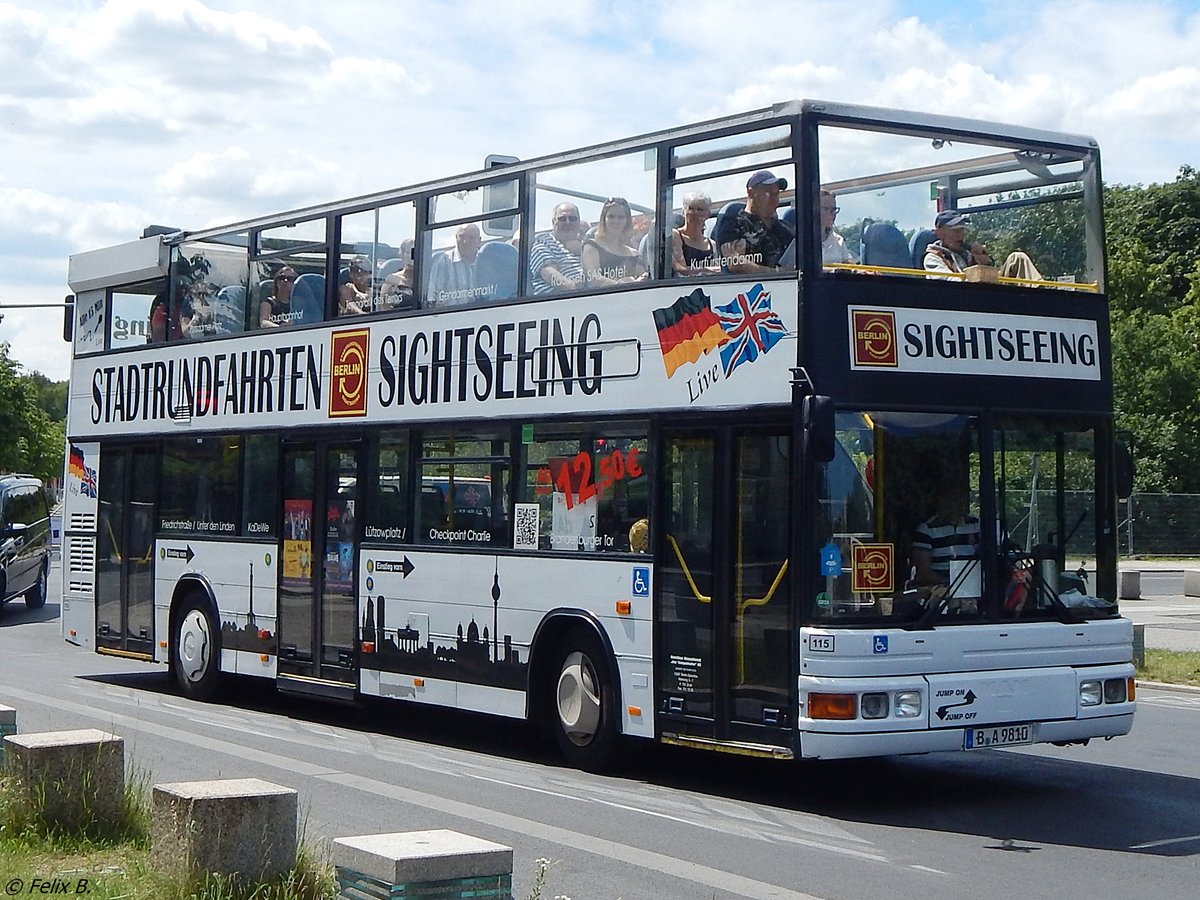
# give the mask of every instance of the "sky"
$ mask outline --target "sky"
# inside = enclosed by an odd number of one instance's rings
[[[1181,165],[1200,165],[1200,0],[987,0],[956,4],[866,0],[757,0],[749,5],[705,0],[295,0],[253,3],[236,0],[0,0],[0,338],[23,369],[63,381],[70,371],[59,310],[18,305],[62,302],[70,254],[136,239],[150,223],[192,230],[477,170],[489,152],[532,158],[802,97],[955,115],[1094,136],[1100,143],[1106,183],[1145,184],[1173,181]]]

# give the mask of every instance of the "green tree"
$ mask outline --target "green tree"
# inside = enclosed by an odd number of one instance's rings
[[[62,475],[65,434],[63,420],[54,421],[39,404],[38,386],[31,377],[22,375],[20,364],[10,358],[8,343],[0,343],[0,471],[28,473],[46,480],[57,478]]]

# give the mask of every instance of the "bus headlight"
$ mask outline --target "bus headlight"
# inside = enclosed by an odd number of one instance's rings
[[[861,696],[860,703],[861,715],[863,719],[882,719],[887,717],[889,712],[889,695],[885,693],[866,693]]]
[[[1079,683],[1079,702],[1082,707],[1100,706],[1103,700],[1103,690],[1101,681],[1084,681]]]
[[[1109,704],[1118,703],[1122,703],[1126,701],[1126,679],[1122,678],[1114,678],[1104,680],[1104,702]]]
[[[922,711],[921,695],[919,691],[900,691],[895,694],[895,717],[900,718],[910,718],[920,716]]]

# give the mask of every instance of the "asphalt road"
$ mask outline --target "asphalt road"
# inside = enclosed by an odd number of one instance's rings
[[[1200,694],[1143,689],[1133,735],[1080,748],[990,751],[850,762],[779,764],[642,746],[615,773],[599,776],[569,770],[523,726],[508,721],[405,706],[342,707],[280,700],[267,683],[239,681],[220,704],[196,704],[179,696],[160,667],[94,655],[61,642],[54,603],[33,614],[17,603],[0,612],[0,702],[17,708],[21,732],[100,726],[125,737],[128,766],[152,782],[257,776],[299,790],[305,836],[316,844],[334,836],[447,827],[515,848],[514,897],[527,897],[538,858],[555,859],[543,897],[676,900],[722,898],[995,897],[1178,897],[1194,895],[1200,837]]]

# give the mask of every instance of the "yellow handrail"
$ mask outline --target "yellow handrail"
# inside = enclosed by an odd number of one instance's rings
[[[666,537],[670,544],[679,562],[684,575],[695,597],[699,602],[707,604],[711,602],[711,596],[703,595],[700,593],[695,581],[676,541],[672,535],[668,533]]]

